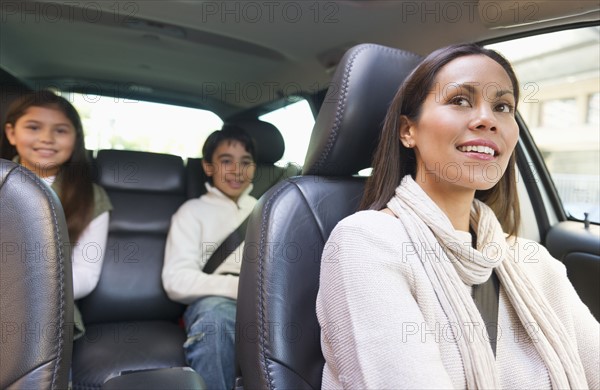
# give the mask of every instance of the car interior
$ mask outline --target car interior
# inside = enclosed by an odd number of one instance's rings
[[[164,251],[172,215],[186,201],[206,193],[201,151],[203,139],[218,126],[170,113],[155,131],[135,109],[148,102],[208,112],[222,123],[245,129],[257,143],[256,173],[251,194],[259,200],[248,223],[239,286],[236,341],[237,388],[320,389],[324,359],[320,349],[321,333],[315,311],[321,254],[332,229],[343,218],[357,211],[386,109],[398,87],[423,56],[440,47],[457,42],[475,42],[497,49],[511,60],[520,76],[524,98],[517,115],[520,132],[517,154],[519,199],[522,211],[521,235],[544,244],[551,254],[565,264],[571,282],[596,318],[600,318],[600,205],[599,175],[600,6],[597,1],[575,0],[432,2],[351,0],[309,2],[177,1],[0,1],[0,119],[3,125],[9,103],[28,90],[51,89],[72,101],[82,115],[94,181],[105,189],[113,205],[100,280],[93,292],[77,302],[86,324],[86,335],[76,341],[69,330],[73,307],[70,254],[63,246],[66,228],[59,199],[27,170],[10,161],[0,160],[1,328],[0,388],[66,388],[69,381],[73,389],[162,388],[204,388],[203,380],[187,366],[182,346],[186,337],[181,318],[186,306],[169,300],[160,282]],[[113,118],[93,123],[101,97],[115,103],[100,113],[105,118],[122,110],[129,122]],[[42,253],[44,261],[26,261],[29,245],[53,248]],[[302,102],[310,119],[307,123],[291,114],[291,107]],[[562,122],[567,115],[581,115],[581,122]],[[275,113],[282,113],[279,123],[267,118]],[[525,40],[548,36],[544,44]],[[90,104],[77,105],[76,96]],[[564,134],[573,135],[568,146]]]

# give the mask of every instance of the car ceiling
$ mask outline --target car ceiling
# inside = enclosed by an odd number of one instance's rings
[[[486,0],[457,2],[431,1],[180,1],[3,1],[0,10],[0,67],[34,88],[49,87],[107,95],[142,97],[149,100],[170,102],[209,109],[224,117],[291,95],[313,93],[326,88],[336,64],[345,50],[356,44],[370,42],[425,54],[438,47],[453,43],[469,41],[487,41],[559,24],[599,21],[599,1],[555,1],[490,2]]]

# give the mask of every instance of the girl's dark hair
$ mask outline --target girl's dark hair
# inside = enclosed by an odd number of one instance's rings
[[[458,44],[437,50],[427,56],[407,78],[397,92],[387,112],[378,146],[374,155],[372,176],[367,180],[365,192],[359,208],[364,209],[380,210],[386,207],[387,202],[394,196],[395,190],[405,175],[416,176],[416,157],[413,149],[407,148],[400,142],[399,131],[402,115],[415,122],[418,121],[424,101],[433,88],[436,77],[442,67],[457,58],[470,55],[485,55],[501,65],[511,80],[514,93],[515,103],[519,102],[519,83],[510,63],[498,53],[475,44]],[[516,183],[515,151],[513,151],[506,170],[499,182],[488,190],[476,191],[475,197],[488,205],[496,214],[505,232],[516,236],[520,220],[520,211]]]
[[[72,155],[59,169],[56,180],[60,180],[59,197],[65,213],[70,241],[75,242],[91,220],[93,215],[94,199],[91,172],[84,144],[83,126],[79,115],[74,107],[65,99],[48,90],[41,90],[28,93],[21,96],[11,103],[7,111],[6,120],[0,133],[0,157],[7,159],[13,159],[17,154],[16,148],[9,143],[5,133],[6,125],[10,124],[14,128],[19,118],[23,116],[30,107],[42,107],[60,111],[70,120],[75,129],[76,138]]]

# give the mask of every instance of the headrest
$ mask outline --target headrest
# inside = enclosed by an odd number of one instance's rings
[[[177,193],[185,193],[184,168],[182,157],[171,155],[137,151],[113,150],[99,150],[96,159],[96,166],[98,177],[97,183],[107,189],[146,191]]]
[[[226,123],[237,126],[245,130],[256,142],[257,163],[266,164],[272,164],[281,159],[285,150],[284,140],[279,130],[275,126],[270,123],[258,120],[247,120],[228,123]]]
[[[307,154],[303,168],[303,175],[340,176],[347,176],[355,174],[362,169],[370,167],[373,153],[377,144],[387,109],[396,92],[403,81],[422,59],[415,54],[397,49],[371,44],[362,44],[352,48],[345,54],[337,68],[318,115],[311,137]]]

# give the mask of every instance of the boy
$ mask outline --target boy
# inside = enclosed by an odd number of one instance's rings
[[[189,305],[184,315],[184,320],[187,336],[184,346],[187,361],[204,379],[209,389],[232,389],[235,377],[235,360],[234,351],[236,303],[239,274],[243,250],[243,243],[210,274],[203,272],[203,268],[214,251],[249,215],[257,200],[249,195],[255,171],[255,146],[249,135],[239,128],[226,125],[222,130],[211,133],[203,147],[203,168],[210,181],[206,183],[207,193],[198,198],[186,201],[173,216],[166,244],[162,279],[165,290],[171,299]]]

